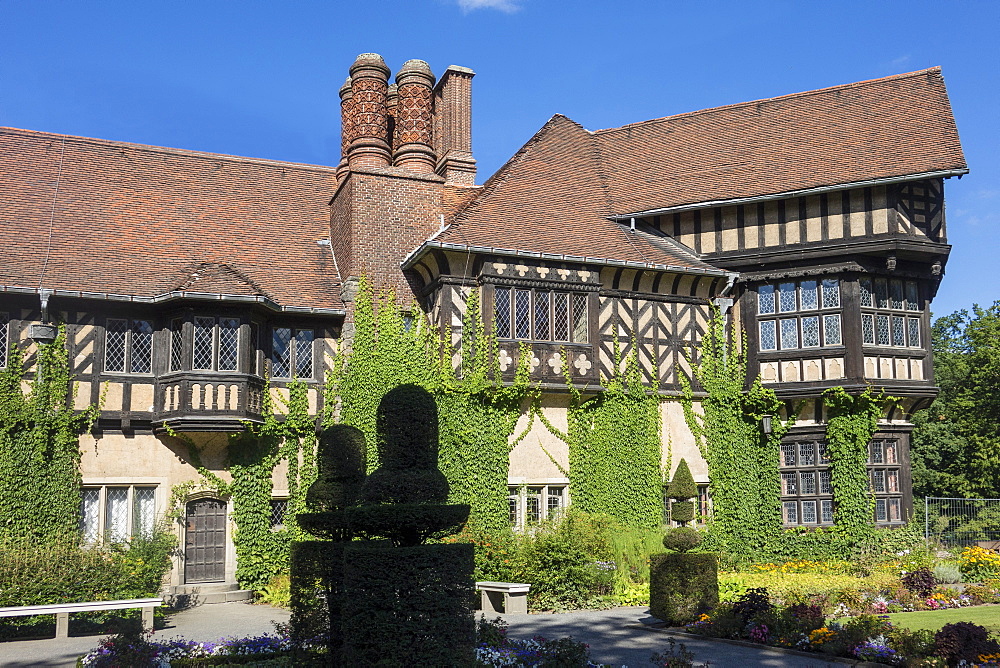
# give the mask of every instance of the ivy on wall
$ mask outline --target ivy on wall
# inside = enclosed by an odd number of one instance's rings
[[[626,525],[638,528],[657,528],[663,520],[663,475],[661,466],[659,395],[645,387],[638,360],[638,348],[633,341],[632,352],[624,361],[616,344],[614,368],[622,370],[617,376],[602,379],[603,390],[588,395],[573,383],[565,350],[562,351],[562,369],[570,396],[566,433],[546,420],[537,404],[533,410],[549,431],[568,444],[570,495],[575,506],[587,512],[609,515]]]
[[[881,392],[875,393],[870,386],[859,395],[849,395],[841,386],[824,391],[823,400],[828,412],[826,441],[828,454],[831,461],[831,482],[834,498],[834,518],[837,529],[854,538],[861,538],[872,531],[874,512],[874,497],[871,492],[867,466],[869,444],[877,429],[879,419],[896,399]]]
[[[10,347],[7,367],[0,371],[0,538],[31,538],[42,540],[69,535],[79,530],[80,496],[80,435],[90,430],[100,413],[100,402],[81,412],[74,411],[72,381],[64,326],[60,325],[54,342],[38,344],[34,378],[24,380],[25,362],[22,350],[16,344]]]
[[[682,403],[685,419],[708,466],[713,509],[711,531],[719,549],[736,556],[762,553],[783,528],[780,504],[779,444],[792,423],[776,418],[782,405],[772,390],[763,387],[758,376],[746,390],[747,369],[745,357],[725,331],[725,321],[719,310],[713,308],[700,346],[698,361],[692,361],[692,378],[681,377]],[[763,435],[761,428],[763,415],[773,415],[771,435]],[[706,395],[696,403],[694,381]]]

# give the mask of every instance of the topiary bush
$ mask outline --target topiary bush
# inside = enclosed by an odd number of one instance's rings
[[[650,613],[672,625],[682,625],[694,621],[699,615],[717,606],[719,602],[717,559],[716,554],[678,553],[652,555],[650,563]]]
[[[695,518],[695,504],[691,499],[695,498],[698,492],[695,482],[685,459],[681,459],[675,472],[672,480],[667,487],[665,496],[671,499],[670,514],[671,520],[684,527]]]
[[[699,531],[691,527],[682,526],[670,530],[665,534],[662,542],[666,549],[676,552],[684,553],[697,547],[702,543],[702,536]]]

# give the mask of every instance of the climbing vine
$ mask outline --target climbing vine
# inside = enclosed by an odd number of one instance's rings
[[[747,370],[745,357],[726,332],[724,319],[718,309],[713,308],[700,348],[697,361],[692,360],[692,378],[682,377],[682,404],[686,421],[708,466],[713,509],[712,536],[722,550],[737,556],[763,552],[781,530],[782,522],[780,503],[779,444],[792,422],[776,418],[782,405],[772,390],[763,387],[758,376],[746,389]],[[761,421],[766,414],[772,416],[772,432],[768,435],[762,434]],[[705,397],[695,398],[695,381]]]
[[[450,482],[450,503],[468,503],[472,509],[469,522],[475,532],[509,532],[507,501],[507,478],[512,434],[521,412],[521,402],[529,395],[528,370],[529,354],[523,348],[513,383],[502,383],[496,341],[483,327],[478,290],[468,291],[460,351],[452,347],[450,329],[439,335],[425,318],[406,314],[397,307],[393,293],[375,294],[367,280],[361,279],[355,305],[355,331],[351,348],[337,360],[327,382],[327,424],[337,421],[357,427],[366,435],[370,471],[378,465],[378,435],[374,422],[380,399],[394,387],[412,382],[433,394],[438,410],[439,434],[439,468]]]
[[[853,538],[862,538],[873,530],[874,497],[871,493],[867,466],[869,444],[878,427],[878,422],[885,409],[897,400],[881,392],[875,393],[870,386],[858,395],[849,395],[841,386],[824,391],[823,399],[828,411],[827,432],[827,451],[831,461],[831,482],[834,498],[834,519],[839,530]]]
[[[18,345],[11,345],[7,367],[0,371],[0,538],[20,538],[49,539],[69,535],[79,530],[80,484],[80,435],[90,430],[99,415],[101,401],[81,412],[74,410],[72,379],[64,326],[60,325],[54,342],[38,344],[34,377],[26,380],[24,353]]]
[[[563,433],[546,420],[536,405],[535,410],[547,428],[568,444],[570,491],[574,505],[585,511],[610,515],[626,525],[641,528],[657,528],[662,520],[662,494],[663,478],[661,463],[659,396],[644,385],[638,359],[638,347],[633,343],[633,353],[623,360],[617,345],[615,351],[615,368],[622,370],[619,374],[602,380],[603,391],[588,396],[573,383],[566,357],[563,350],[563,372],[570,395],[567,432]]]

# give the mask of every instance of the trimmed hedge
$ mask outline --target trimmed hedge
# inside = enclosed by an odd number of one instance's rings
[[[699,614],[707,612],[719,603],[717,555],[710,553],[651,554],[650,561],[650,613],[672,625],[682,625],[695,621]]]
[[[443,544],[408,547],[390,547],[367,543],[356,542],[346,546],[344,557],[344,586],[342,625],[344,642],[343,665],[358,666],[397,666],[401,657],[405,657],[408,666],[466,666],[474,654],[475,630],[473,611],[475,596],[472,574],[474,565],[474,546],[469,544]]]
[[[328,637],[327,643],[331,656],[336,656],[342,643],[340,626],[330,622],[339,618],[343,585],[343,559],[345,543],[326,541],[293,542],[291,550],[291,588],[290,597],[292,638],[298,643],[304,643]]]

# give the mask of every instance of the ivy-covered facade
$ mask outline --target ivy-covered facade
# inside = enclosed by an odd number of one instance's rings
[[[315,464],[316,428],[341,421],[374,437],[374,406],[394,384],[417,383],[436,397],[441,424],[439,463],[457,500],[473,506],[472,522],[485,531],[527,526],[574,504],[643,527],[663,521],[663,482],[685,458],[698,486],[698,515],[773,527],[904,523],[912,511],[909,474],[909,415],[934,397],[928,310],[948,260],[943,183],[967,172],[940,71],[935,69],[593,131],[557,114],[483,185],[476,185],[470,125],[472,70],[451,66],[437,79],[423,61],[406,61],[394,77],[377,54],[361,54],[341,90],[342,158],[338,165],[309,166],[11,129],[0,131],[0,277],[0,363],[35,367],[37,347],[63,328],[76,410],[101,406],[93,432],[80,437],[81,529],[89,539],[123,539],[165,517],[182,539],[170,584],[179,590],[215,582],[260,587],[284,564]]]

